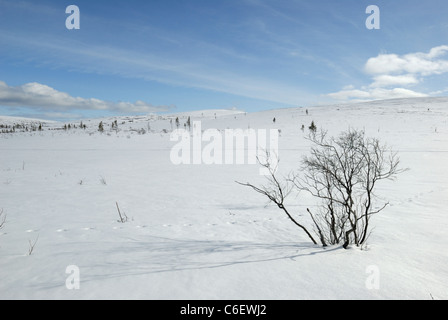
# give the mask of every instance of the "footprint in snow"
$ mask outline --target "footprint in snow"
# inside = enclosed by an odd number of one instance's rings
[[[66,232],[69,230],[65,229],[59,229],[55,231],[59,233]]]

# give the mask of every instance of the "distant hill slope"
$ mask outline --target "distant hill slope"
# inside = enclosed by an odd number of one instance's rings
[[[1,116],[0,114],[0,124],[6,125],[10,125],[19,124],[21,125],[41,123],[44,124],[54,124],[59,122],[48,120],[29,118],[21,117]]]

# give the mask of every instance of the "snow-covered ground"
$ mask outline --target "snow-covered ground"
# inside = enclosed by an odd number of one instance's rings
[[[0,299],[448,299],[448,98],[429,98],[380,101],[359,104],[311,107],[307,116],[305,108],[275,110],[253,113],[200,111],[189,114],[84,120],[87,129],[60,130],[65,124],[46,122],[40,131],[0,135],[0,208],[7,220],[0,232]],[[178,115],[181,127],[191,115],[191,121],[201,121],[202,129],[279,129],[279,174],[298,168],[301,157],[309,152],[309,144],[300,126],[309,127],[311,120],[334,136],[350,128],[364,129],[367,136],[378,137],[399,152],[402,168],[410,168],[396,180],[379,185],[378,195],[391,203],[384,211],[372,218],[373,231],[364,250],[355,247],[345,250],[338,246],[324,249],[311,244],[305,234],[289,221],[285,215],[259,194],[234,182],[263,183],[265,178],[259,174],[257,165],[174,165],[169,156],[175,143],[169,139]],[[306,207],[312,202],[309,196],[290,197],[288,204],[298,219],[307,223]],[[120,224],[116,203],[130,220]],[[14,124],[19,120],[2,117],[0,123]],[[105,130],[102,134],[96,129],[102,119]],[[117,119],[118,130],[111,130],[111,123]],[[79,289],[73,289],[79,280]]]

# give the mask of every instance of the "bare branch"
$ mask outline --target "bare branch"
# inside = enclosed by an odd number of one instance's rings
[[[29,242],[29,246],[28,255],[31,255],[33,253],[35,246],[36,245],[39,238],[39,235],[38,235],[35,241],[32,243],[30,239]]]
[[[304,225],[300,224],[297,220],[295,220],[286,207],[284,203],[286,198],[290,193],[292,188],[288,182],[288,180],[283,184],[279,181],[275,174],[277,168],[273,168],[269,161],[269,154],[270,153],[266,152],[266,158],[267,160],[263,163],[257,158],[260,163],[263,167],[267,168],[270,174],[267,178],[269,183],[269,187],[264,186],[258,187],[252,184],[248,183],[243,183],[236,181],[235,182],[243,186],[249,187],[268,198],[272,202],[276,204],[288,217],[292,222],[303,230],[308,236],[314,244],[318,244]]]
[[[6,213],[3,217],[3,212],[4,212],[2,208],[0,211],[0,230],[4,227],[6,220]]]
[[[121,212],[117,202],[116,201],[116,205],[118,212],[120,220],[117,221],[123,223],[124,223],[128,221],[128,219],[127,215],[123,212],[123,215]]]

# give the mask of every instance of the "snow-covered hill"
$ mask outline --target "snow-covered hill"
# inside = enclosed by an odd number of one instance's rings
[[[0,114],[0,124],[7,125],[22,124],[30,124],[47,123],[45,124],[55,123],[54,121],[38,119],[20,117],[2,116]]]
[[[0,208],[6,221],[0,233],[0,299],[447,299],[448,266],[448,216],[446,210],[448,206],[448,97],[378,101],[365,103],[273,110],[254,113],[233,112],[225,113],[195,112],[175,115],[127,117],[83,120],[84,130],[77,124],[66,131],[61,123],[45,123],[42,131],[0,134]],[[279,174],[285,174],[298,167],[301,157],[309,152],[309,141],[305,139],[310,122],[334,135],[351,128],[363,129],[368,136],[378,137],[398,152],[402,167],[410,169],[395,180],[379,185],[378,196],[391,203],[384,211],[372,218],[373,231],[364,250],[355,247],[345,250],[338,246],[324,249],[315,245],[273,205],[260,195],[247,188],[237,185],[235,181],[263,183],[265,178],[259,175],[258,166],[249,164],[175,165],[169,156],[176,141],[171,141],[170,132],[176,128],[175,117],[179,117],[181,129],[190,116],[192,122],[201,121],[201,129],[273,129],[279,132]],[[289,205],[298,219],[307,222],[306,208],[313,203],[309,195],[289,198]],[[125,223],[120,223],[117,206],[130,219]],[[97,131],[100,122],[104,123],[104,132]]]

